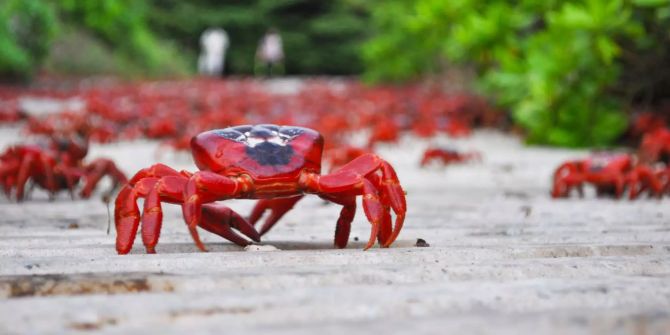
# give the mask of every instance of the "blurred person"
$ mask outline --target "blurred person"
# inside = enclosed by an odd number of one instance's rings
[[[262,38],[257,49],[255,71],[256,75],[267,74],[271,76],[276,74],[279,75],[283,74],[284,70],[283,59],[284,61],[283,43],[280,34],[276,28],[270,28]]]
[[[223,74],[225,63],[225,56],[229,43],[228,34],[221,28],[209,28],[203,32],[200,39],[201,47],[201,53],[198,60],[198,70],[200,74],[210,76],[220,76]]]

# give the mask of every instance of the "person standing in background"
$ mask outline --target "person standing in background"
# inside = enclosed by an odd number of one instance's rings
[[[198,70],[200,74],[208,76],[218,77],[222,76],[225,64],[225,56],[229,43],[228,34],[222,28],[209,28],[203,32],[200,39],[201,47],[201,53],[198,60]]]
[[[255,74],[260,75],[266,74],[270,76],[283,74],[284,70],[284,64],[283,66],[284,57],[283,46],[281,36],[276,28],[270,28],[262,38],[257,49],[256,55]]]

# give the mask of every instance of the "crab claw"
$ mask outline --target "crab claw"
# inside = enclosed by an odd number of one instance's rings
[[[260,235],[249,222],[237,213],[228,207],[221,205],[207,204],[202,206],[202,219],[199,225],[202,228],[210,232],[218,235],[238,245],[243,246],[250,244],[247,240],[234,232],[231,228],[235,228],[240,232],[254,241],[260,242]]]

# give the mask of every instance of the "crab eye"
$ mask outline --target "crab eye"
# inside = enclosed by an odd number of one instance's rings
[[[251,134],[249,136],[253,137],[268,138],[272,136],[274,135],[272,134],[277,132],[262,126],[255,126],[247,133]]]
[[[290,138],[293,137],[294,137],[303,133],[303,130],[297,127],[283,127],[280,132],[284,135]]]
[[[232,129],[225,129],[223,130],[218,130],[214,131],[217,135],[230,140],[240,141],[244,139],[244,134]]]

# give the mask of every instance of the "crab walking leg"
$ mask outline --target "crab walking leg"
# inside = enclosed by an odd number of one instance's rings
[[[573,188],[576,188],[578,191],[579,198],[583,197],[583,185],[585,178],[582,174],[577,173],[573,173],[564,177],[559,181],[562,192],[560,193],[558,197],[568,197],[570,194]]]
[[[382,205],[384,209],[383,214],[383,219],[381,223],[378,237],[378,241],[380,245],[384,245],[385,242],[391,238],[393,228],[391,215],[390,210],[390,201],[386,192],[380,193],[380,198]],[[378,189],[382,189],[382,182],[380,176],[376,174],[372,174],[367,177],[373,184]]]
[[[178,176],[183,176],[179,172],[166,165],[158,163],[160,164],[155,164],[148,168],[144,168],[139,171],[130,179],[128,183],[132,185],[145,178],[152,177]]]
[[[261,236],[268,232],[284,215],[294,207],[296,203],[305,196],[302,195],[293,197],[272,199],[260,199],[255,205],[249,217],[249,222],[254,226],[268,208],[270,210],[270,214],[261,227],[259,232]]]
[[[391,235],[381,246],[388,247],[396,240],[402,228],[406,212],[406,200],[404,191],[401,187],[396,173],[392,166],[384,160],[381,164],[382,172],[381,189],[384,191],[382,199],[388,198],[390,206],[391,206],[396,214],[396,221],[395,226]]]
[[[629,186],[630,190],[629,193],[629,200],[634,200],[637,198],[639,194],[643,192],[646,187],[646,185],[641,185],[642,183],[640,176],[638,171],[632,171],[627,177],[627,181],[626,181]]]
[[[554,181],[552,193],[552,198],[569,197],[572,189],[576,188],[580,198],[584,196],[583,185],[586,177],[582,172],[584,169],[583,163],[573,161],[564,163],[556,169],[553,177]]]
[[[660,197],[662,192],[663,187],[654,172],[649,168],[640,166],[635,168],[628,176],[628,180],[627,181],[630,186],[630,190],[629,199],[632,200],[636,199],[639,194],[648,188],[650,189],[651,194],[655,196]]]
[[[127,183],[127,178],[110,159],[102,159],[97,159],[88,164],[86,176],[86,183],[80,194],[84,198],[88,198],[103,176],[108,175],[113,179],[113,184],[112,189],[109,193],[113,192],[117,185]]]
[[[46,187],[49,192],[49,197],[52,201],[57,191],[56,181],[55,179],[54,172],[53,168],[48,159],[48,158],[41,154],[39,160],[43,168],[45,176],[46,182]]]
[[[343,206],[340,213],[336,226],[334,240],[335,247],[344,248],[347,246],[351,228],[351,223],[355,217],[356,205],[355,196],[339,197],[335,195],[324,195],[320,195],[321,198],[339,204]]]
[[[396,215],[395,226],[390,236],[381,246],[388,247],[397,237],[403,225],[406,209],[405,193],[400,186],[394,170],[389,164],[374,154],[367,154],[358,157],[335,172],[324,176],[308,173],[303,174],[300,183],[308,192],[319,194],[346,193],[363,195],[363,205],[366,215],[373,226],[372,228],[376,238],[378,231],[383,220],[383,208],[377,189],[366,176],[381,171],[381,190],[389,200],[390,205]],[[366,248],[372,247],[370,242]]]
[[[159,178],[145,178],[132,185],[128,184],[124,186],[117,196],[115,203],[114,217],[117,234],[116,241],[116,249],[118,254],[127,254],[132,248],[139,225],[140,219],[140,212],[136,201],[142,196],[146,196],[153,187],[158,182]]]
[[[161,201],[165,201],[173,203],[178,203],[183,202],[182,193],[187,180],[184,176],[167,176],[161,178],[154,183],[146,197],[144,203],[144,209],[142,215],[142,231],[141,229],[143,243],[148,253],[155,253],[155,247],[158,242],[162,225],[162,221],[163,215],[162,210]]]
[[[74,190],[76,186],[78,179],[84,174],[78,169],[71,169],[67,167],[58,165],[56,168],[63,176],[70,196],[73,201],[75,197],[74,194]]]
[[[379,198],[378,192],[372,183],[366,179],[362,179],[363,187],[363,206],[366,216],[372,225],[371,232],[367,245],[364,249],[366,250],[372,247],[379,234],[380,226],[383,221],[384,209]]]
[[[139,226],[140,218],[141,217],[137,203],[138,197],[146,197],[156,184],[161,178],[170,176],[185,179],[179,172],[163,164],[156,164],[138,171],[122,189],[117,196],[115,203],[114,217],[117,234],[116,245],[117,252],[120,254],[126,254],[131,250]],[[147,230],[147,240],[152,240],[148,229]],[[155,234],[157,242],[158,234]],[[150,226],[153,223],[149,222]]]
[[[158,242],[162,225],[162,209],[161,202],[179,204],[183,203],[183,191],[188,179],[180,174],[162,177],[147,177],[138,181],[133,186],[127,185],[123,188],[117,197],[115,211],[115,221],[117,229],[117,253],[126,255],[131,249],[141,220],[141,232],[143,243],[148,253],[155,253],[155,247]],[[203,209],[205,216],[200,226],[211,232],[219,235],[237,244],[249,244],[245,239],[230,230],[231,226],[237,229],[245,235],[254,240],[258,241],[260,237],[253,227],[240,216],[225,206],[217,205],[209,205]],[[137,200],[141,197],[145,197],[143,212],[140,216]]]
[[[19,169],[18,176],[16,182],[16,197],[17,201],[22,201],[24,197],[25,184],[30,176],[30,172],[34,167],[36,157],[32,154],[26,154],[21,162]]]
[[[559,166],[555,171],[553,177],[553,188],[551,194],[553,198],[565,197],[569,196],[570,191],[570,187],[567,185],[566,178],[573,175],[577,172],[578,168],[575,162],[566,162]]]
[[[616,194],[615,195],[617,199],[620,199],[623,194],[625,186],[625,178],[622,176],[616,176],[614,180]]]
[[[202,251],[207,251],[204,245],[200,239],[196,227],[201,223],[202,215],[202,205],[206,203],[233,198],[249,190],[253,186],[250,178],[241,177],[231,178],[208,171],[198,171],[190,177],[183,192],[184,203],[182,205],[182,212],[186,223],[196,246]]]
[[[181,176],[177,171],[163,164],[155,164],[148,168],[140,169],[122,189],[117,196],[115,203],[115,224],[118,232],[121,222],[133,218],[137,218],[139,223],[139,210],[136,202],[140,195],[145,196],[159,178],[166,176]]]
[[[255,204],[250,214],[249,213],[248,221],[253,225],[254,225],[258,222],[265,212],[271,205],[270,203],[271,199],[259,199]]]
[[[260,234],[255,230],[251,224],[237,213],[228,207],[223,205],[206,204],[201,207],[203,212],[201,221],[199,226],[204,229],[210,232],[218,235],[240,246],[248,246],[250,242],[234,232],[231,228],[236,229],[256,242],[260,242]]]
[[[18,161],[12,160],[11,162],[0,164],[0,183],[2,184],[3,190],[7,197],[10,198],[12,188],[15,183],[15,177],[13,177],[19,169],[20,165]]]

